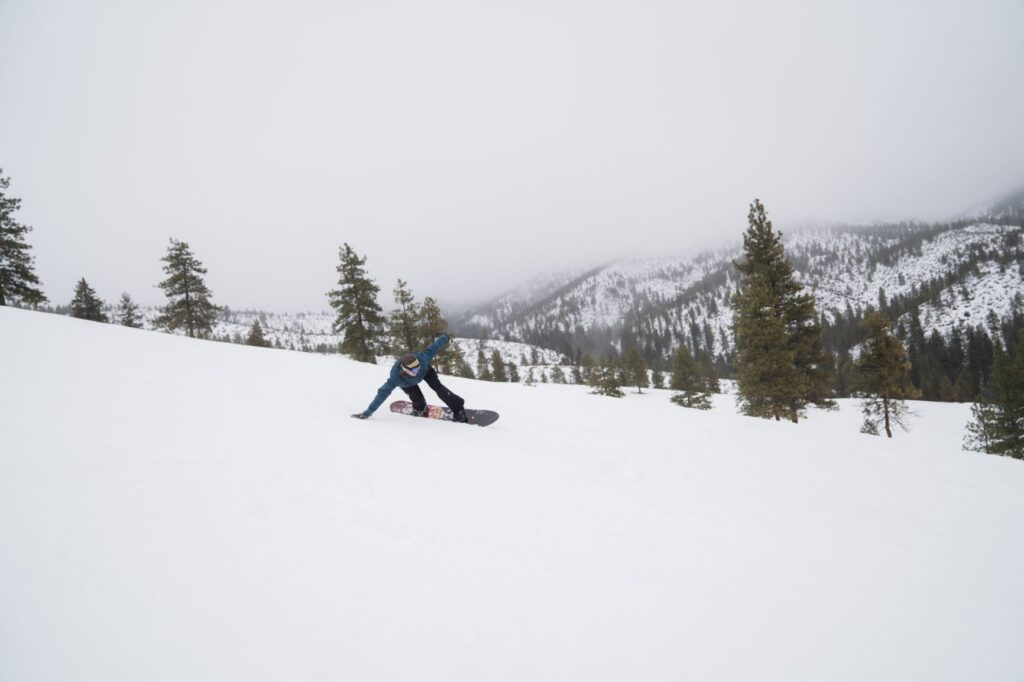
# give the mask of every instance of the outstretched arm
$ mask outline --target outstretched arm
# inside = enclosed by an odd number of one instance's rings
[[[362,418],[366,418],[373,414],[395,389],[397,385],[390,377],[387,382],[380,387],[374,399],[364,412],[352,416]]]
[[[432,361],[435,355],[448,344],[450,337],[446,334],[441,334],[424,352],[428,357],[428,361]]]

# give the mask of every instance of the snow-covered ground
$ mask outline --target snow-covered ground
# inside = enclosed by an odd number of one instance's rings
[[[582,386],[528,386],[448,379],[469,405],[501,411],[501,421],[485,429],[379,413],[365,422],[347,416],[364,408],[384,377],[382,368],[341,358],[220,344],[0,307],[0,646],[0,680],[240,680],[930,680],[1024,680],[1024,542],[1024,463],[959,450],[967,406],[921,403],[913,431],[890,440],[860,435],[854,404],[795,425],[739,417],[727,395],[708,413],[672,406],[663,390],[613,399],[588,395]]]

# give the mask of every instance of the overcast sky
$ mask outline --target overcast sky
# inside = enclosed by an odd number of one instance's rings
[[[45,291],[55,304],[70,301],[75,280],[83,276],[110,302],[126,291],[143,303],[160,303],[161,257],[171,236],[188,241],[209,270],[208,281],[217,303],[282,311],[324,309],[342,241],[364,255],[388,305],[396,276],[407,279],[416,294],[460,305],[500,293],[541,271],[594,264],[622,252],[674,253],[736,239],[744,227],[748,201],[760,196],[779,228],[808,221],[865,221],[894,218],[943,219],[1024,184],[1024,0],[757,2],[538,1],[198,2],[0,0],[0,166],[23,203],[19,218],[36,229],[30,236]]]

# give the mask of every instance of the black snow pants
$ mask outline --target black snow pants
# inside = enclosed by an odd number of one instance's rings
[[[464,402],[462,398],[453,393],[442,384],[434,368],[430,367],[424,377],[424,381],[453,412],[459,412],[463,410]],[[422,411],[426,406],[426,400],[418,384],[410,387],[402,387],[403,391],[409,396],[416,411]]]

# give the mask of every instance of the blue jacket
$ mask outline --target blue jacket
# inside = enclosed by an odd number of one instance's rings
[[[369,416],[385,401],[396,387],[408,388],[421,382],[428,372],[431,362],[435,356],[449,341],[450,337],[445,334],[439,337],[425,350],[414,354],[420,362],[421,369],[415,377],[401,371],[400,361],[396,360],[391,369],[388,380],[381,386],[373,400],[363,414]]]

